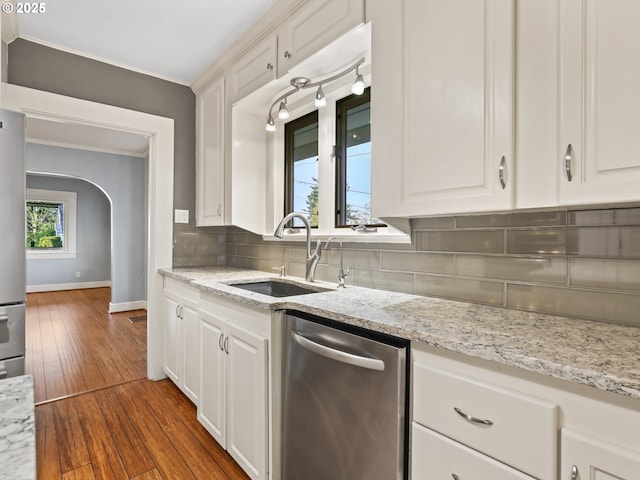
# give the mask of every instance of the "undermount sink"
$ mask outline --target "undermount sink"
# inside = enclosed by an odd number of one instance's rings
[[[231,286],[253,292],[274,297],[284,297],[308,294],[321,292],[327,290],[320,288],[311,288],[295,284],[274,280],[267,280],[265,281],[250,282],[232,283],[228,285]]]

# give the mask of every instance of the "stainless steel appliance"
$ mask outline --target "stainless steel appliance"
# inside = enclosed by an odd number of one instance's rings
[[[407,378],[406,361],[408,341],[342,325],[303,313],[288,311],[284,317],[284,364],[282,418],[282,480],[359,480],[386,480],[406,478],[407,392]]]
[[[25,124],[24,115],[15,112],[0,110],[0,218],[2,222],[2,248],[0,248],[0,378],[24,374],[25,334],[25,203]]]

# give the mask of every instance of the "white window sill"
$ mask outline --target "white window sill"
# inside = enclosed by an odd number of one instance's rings
[[[333,236],[338,237],[343,243],[383,243],[406,244],[411,243],[411,239],[410,235],[396,232],[390,232],[380,231],[373,233],[362,233],[356,232],[346,229],[339,229],[329,232],[312,229],[311,234],[312,240],[326,241]],[[282,239],[276,237],[272,234],[262,236],[263,240],[268,241],[275,241],[279,240],[288,241],[306,241],[306,230],[301,227],[297,233],[285,233]]]
[[[28,249],[26,253],[26,258],[29,259],[75,259],[77,255],[75,251],[73,252],[66,252],[38,251],[34,251]]]

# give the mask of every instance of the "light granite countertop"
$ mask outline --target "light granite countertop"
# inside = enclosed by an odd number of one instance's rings
[[[335,284],[316,282],[306,285],[329,290],[323,293],[277,298],[243,290],[227,285],[233,282],[275,278],[266,272],[227,267],[160,269],[163,275],[192,285],[200,290],[268,310],[293,309],[476,357],[635,398],[640,400],[640,357],[637,353],[640,345],[640,328],[515,310],[350,286],[344,289],[336,289]],[[283,281],[306,284],[301,278],[285,277]]]
[[[35,421],[33,378],[30,374],[6,379],[0,381],[0,479],[23,480],[36,480]]]

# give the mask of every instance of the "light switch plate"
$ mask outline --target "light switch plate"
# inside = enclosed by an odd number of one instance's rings
[[[189,223],[189,210],[185,210],[175,209],[175,223],[185,223],[183,224]]]

